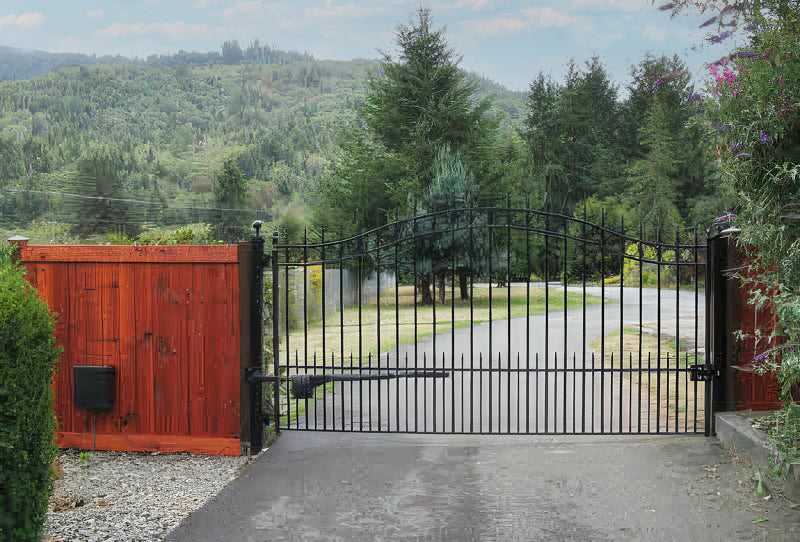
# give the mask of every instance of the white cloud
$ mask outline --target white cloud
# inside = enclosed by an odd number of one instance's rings
[[[378,15],[394,14],[395,10],[378,4],[368,5],[359,5],[352,3],[337,5],[329,0],[326,0],[324,7],[311,7],[304,9],[303,14],[306,18],[325,19],[335,18],[352,20],[357,19],[366,19]]]
[[[104,9],[98,9],[96,10],[91,10],[87,12],[87,17],[92,18],[99,18],[103,17],[104,13]]]
[[[530,7],[521,10],[523,14],[533,26],[545,28],[556,27],[565,27],[577,21],[572,17],[561,13],[549,7]]]
[[[520,16],[508,15],[490,17],[465,21],[464,25],[469,31],[481,36],[510,36],[530,31],[534,28],[560,28],[572,25],[578,24],[579,20],[549,7],[530,7],[520,10]]]
[[[468,8],[477,11],[492,4],[492,0],[459,0],[457,7],[462,8]]]
[[[174,38],[181,37],[193,34],[202,34],[208,32],[209,27],[206,23],[192,25],[184,22],[179,21],[174,23],[137,23],[131,24],[115,23],[102,30],[95,32],[96,35],[115,38],[129,36],[133,35],[138,36],[154,34],[160,34],[167,35]]]
[[[491,18],[472,20],[464,23],[467,29],[471,32],[481,36],[508,36],[518,34],[528,30],[528,25],[523,21],[510,17],[491,17]]]
[[[29,30],[41,25],[44,22],[45,18],[43,14],[35,12],[31,12],[20,15],[11,14],[0,18],[0,30],[12,26],[16,26],[23,30]]]
[[[570,4],[573,9],[588,9],[602,11],[639,11],[645,9],[655,9],[654,5],[648,0],[571,0]]]
[[[217,4],[219,0],[195,0],[192,6],[196,9],[203,9]]]
[[[237,3],[227,9],[223,10],[222,14],[227,17],[234,16],[241,16],[239,15],[248,16],[257,13],[262,9],[262,2],[259,0],[248,1],[240,0]]]

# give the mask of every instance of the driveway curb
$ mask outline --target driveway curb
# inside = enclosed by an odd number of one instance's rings
[[[765,433],[752,427],[752,420],[769,414],[769,412],[743,411],[715,413],[717,437],[725,448],[748,452],[753,463],[762,467],[769,467],[772,460],[773,464],[780,457],[778,452]]]

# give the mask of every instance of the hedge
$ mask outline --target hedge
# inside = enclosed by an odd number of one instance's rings
[[[54,364],[58,358],[59,350],[55,347],[53,318],[47,306],[27,282],[20,267],[11,262],[11,248],[5,243],[0,243],[0,541],[39,541],[46,515],[48,499],[52,486],[52,467],[56,454],[53,436],[55,427],[51,383]]]

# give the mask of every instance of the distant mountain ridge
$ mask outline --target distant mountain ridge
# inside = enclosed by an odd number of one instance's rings
[[[15,80],[26,80],[52,71],[60,67],[69,66],[96,64],[127,63],[132,61],[125,57],[108,55],[100,57],[86,55],[78,53],[52,53],[36,50],[25,50],[0,45],[0,81]]]
[[[0,81],[26,80],[48,73],[61,67],[102,64],[145,64],[157,66],[173,66],[184,65],[197,66],[221,64],[233,65],[243,63],[270,64],[283,64],[314,60],[310,54],[293,51],[284,51],[262,43],[255,39],[243,50],[235,39],[223,42],[220,51],[212,51],[202,52],[181,50],[176,53],[167,55],[149,55],[146,59],[125,57],[120,55],[87,55],[79,53],[53,53],[37,50],[19,49],[0,45]]]

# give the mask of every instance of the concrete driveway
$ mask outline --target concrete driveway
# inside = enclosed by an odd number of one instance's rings
[[[778,497],[768,500],[753,496],[749,475],[753,472],[726,459],[717,440],[698,436],[480,436],[286,432],[257,461],[206,506],[188,518],[166,538],[171,541],[431,540],[435,541],[488,540],[634,540],[721,541],[800,540],[800,512]]]

